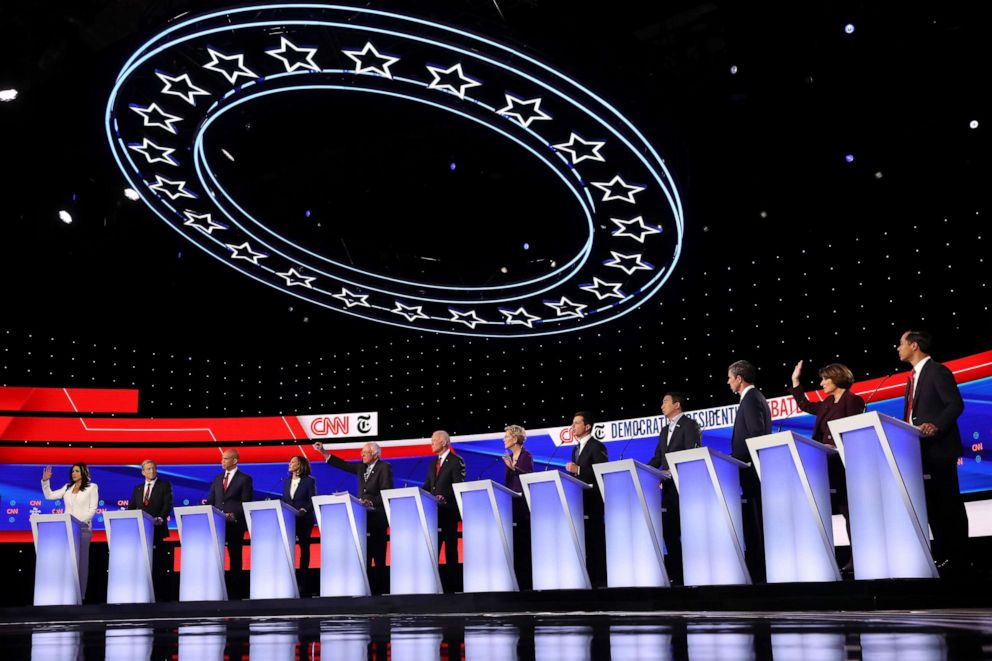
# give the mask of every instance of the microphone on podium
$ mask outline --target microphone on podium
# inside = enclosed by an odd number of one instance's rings
[[[872,392],[869,397],[865,402],[867,412],[867,407],[871,402],[884,383],[889,379],[896,375],[900,371],[898,370],[889,374],[883,378]]]
[[[560,449],[561,445],[556,445],[547,462],[546,463],[545,472],[549,469],[556,453]]]

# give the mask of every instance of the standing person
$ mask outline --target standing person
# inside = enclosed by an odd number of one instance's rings
[[[90,474],[87,464],[80,462],[72,465],[70,473],[70,481],[55,491],[51,491],[50,484],[52,473],[51,465],[45,467],[41,481],[42,490],[45,498],[49,500],[63,499],[65,513],[69,514],[80,522],[79,574],[80,592],[81,599],[85,599],[88,580],[89,558],[89,548],[92,537],[92,520],[95,515],[99,501],[98,486],[90,480]]]
[[[763,538],[760,481],[746,444],[748,438],[770,434],[772,430],[770,407],[761,392],[755,388],[756,368],[747,361],[739,360],[729,366],[727,383],[731,390],[741,398],[735,419],[732,435],[732,457],[749,465],[740,472],[743,501],[742,508],[742,518],[745,547],[745,557],[753,582],[764,582],[766,574]]]
[[[444,549],[446,566],[452,569],[456,568],[458,563],[458,524],[461,519],[457,506],[453,485],[465,481],[466,469],[464,459],[456,454],[450,443],[450,435],[445,431],[440,430],[433,433],[431,439],[431,447],[435,458],[429,466],[427,477],[422,488],[436,497],[438,504],[438,525],[439,529],[438,548],[439,559],[442,545]],[[450,579],[446,591],[457,591],[455,579]],[[447,570],[446,574],[450,576],[452,572]]]
[[[166,578],[172,556],[168,553],[165,540],[169,533],[168,523],[173,507],[173,491],[171,483],[158,477],[156,462],[147,458],[141,464],[142,482],[134,487],[128,503],[128,509],[145,511],[154,518],[153,551],[152,568],[154,585],[157,601],[165,601],[168,590]]]
[[[684,414],[685,394],[672,391],[663,396],[661,411],[667,420],[667,425],[661,432],[653,457],[647,462],[650,466],[660,469],[666,474],[662,484],[662,526],[664,539],[667,550],[666,565],[669,577],[674,583],[683,583],[683,571],[679,502],[678,493],[671,475],[666,453],[701,447],[701,428],[694,419]]]
[[[818,402],[809,401],[802,389],[800,379],[803,361],[799,361],[795,367],[791,377],[792,383],[791,393],[799,409],[815,416],[812,439],[836,449],[836,444],[827,422],[863,413],[866,408],[865,400],[849,390],[854,382],[853,372],[846,366],[835,362],[819,370],[820,384],[827,398]],[[832,512],[843,515],[850,538],[850,527],[846,483],[846,474],[843,463],[838,453],[828,457],[828,476],[831,489]],[[848,573],[853,571],[853,559],[844,566],[843,572]]]
[[[534,472],[534,463],[532,454],[523,447],[526,437],[526,430],[517,424],[505,427],[504,446],[507,454],[502,457],[505,467],[504,486],[522,495],[521,475]],[[513,534],[514,564],[519,588],[523,590],[532,588],[532,573],[530,549],[530,523],[529,510],[522,496],[513,499]]]
[[[923,471],[931,477],[924,481],[929,522],[934,537],[934,557],[942,576],[964,571],[967,563],[968,518],[960,493],[957,462],[963,453],[957,420],[964,410],[964,403],[953,374],[946,366],[933,360],[930,355],[932,340],[930,334],[922,331],[910,330],[902,334],[897,350],[900,360],[913,366],[907,383],[904,400],[904,420],[919,428],[921,433]]]
[[[284,482],[282,500],[297,510],[295,525],[296,542],[300,549],[297,580],[301,596],[309,594],[309,585],[307,579],[310,562],[311,538],[315,520],[312,500],[316,493],[316,483],[311,474],[310,462],[305,456],[295,455],[289,460],[288,469],[290,479]]]
[[[358,480],[357,498],[369,509],[366,515],[367,539],[366,553],[367,567],[371,591],[376,594],[384,594],[388,585],[386,571],[387,534],[388,522],[384,511],[381,491],[393,488],[393,476],[390,464],[381,460],[381,448],[376,442],[365,443],[361,451],[361,462],[347,462],[327,451],[320,442],[315,442],[313,448],[325,458],[326,463],[333,467],[356,475]]]
[[[565,470],[594,488],[584,491],[583,498],[585,521],[585,539],[587,568],[592,587],[606,587],[606,562],[604,504],[593,470],[593,465],[609,461],[607,449],[603,443],[592,437],[594,421],[592,414],[587,411],[579,411],[573,416],[571,428],[572,437],[576,443],[572,450],[571,461],[566,464]]]
[[[225,513],[227,521],[225,528],[226,543],[230,559],[230,571],[228,583],[229,593],[240,595],[244,593],[244,581],[242,576],[244,535],[247,530],[243,507],[243,503],[253,501],[253,482],[251,476],[238,469],[239,453],[236,449],[229,449],[223,452],[221,465],[223,472],[215,477],[211,485],[206,504],[216,507]]]

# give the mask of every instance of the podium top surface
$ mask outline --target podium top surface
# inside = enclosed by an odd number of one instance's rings
[[[635,469],[642,470],[656,476],[660,479],[665,476],[662,471],[634,459],[621,459],[613,461],[592,465],[595,475],[600,475],[606,473],[630,471]]]
[[[887,415],[872,411],[840,419],[828,421],[828,425],[832,433],[836,436],[845,432],[871,427],[882,423],[900,428],[906,431],[920,435],[921,433],[918,428],[906,422]]]
[[[453,488],[456,494],[459,494],[467,491],[484,490],[488,491],[493,490],[503,492],[515,497],[522,497],[522,494],[518,493],[491,479],[484,479],[453,484]]]
[[[63,522],[67,523],[74,520],[77,525],[81,525],[81,521],[78,519],[67,513],[53,513],[51,514],[34,514],[30,515],[29,520],[32,523],[55,522]]]
[[[128,510],[108,510],[103,513],[105,519],[128,519],[132,518],[137,519],[155,520],[149,513],[139,509]]]
[[[704,460],[708,458],[713,459],[719,459],[738,466],[739,467],[748,467],[747,463],[725,454],[707,447],[700,447],[666,454],[670,466],[691,461]]]
[[[388,489],[380,491],[381,497],[385,500],[406,497],[415,497],[420,496],[431,500],[435,499],[433,495],[419,487],[402,487],[400,488]]]
[[[246,512],[258,511],[260,510],[271,509],[275,510],[282,509],[286,510],[295,515],[298,510],[287,503],[279,499],[268,499],[268,500],[244,502],[243,507]]]
[[[177,518],[184,515],[209,514],[213,514],[224,517],[224,513],[219,509],[210,505],[195,505],[191,506],[183,506],[175,507],[174,510]]]
[[[349,504],[358,507],[366,508],[360,499],[348,492],[342,492],[333,494],[316,496],[311,499],[313,503],[317,508],[323,505],[336,504]]]
[[[528,485],[536,483],[552,481],[565,481],[570,482],[584,489],[592,489],[593,485],[587,483],[563,471],[555,470],[546,470],[539,472],[521,474],[520,477],[522,485]]]
[[[775,433],[746,439],[747,446],[752,453],[758,450],[789,445],[796,443],[802,444],[810,446],[827,454],[832,454],[837,453],[836,449],[828,445],[816,441],[793,431],[784,431]]]

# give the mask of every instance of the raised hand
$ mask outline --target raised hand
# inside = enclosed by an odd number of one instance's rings
[[[800,379],[803,362],[801,359],[796,365],[793,372],[791,377],[792,381],[793,387],[798,387],[800,384]]]
[[[326,457],[330,454],[324,449],[323,444],[319,441],[314,441],[313,446],[314,450]]]
[[[44,468],[43,472],[42,481],[50,481],[52,474],[52,469],[50,465]]]

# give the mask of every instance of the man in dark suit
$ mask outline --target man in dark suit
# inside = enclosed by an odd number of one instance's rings
[[[221,464],[224,471],[213,479],[206,504],[216,507],[226,514],[226,541],[230,559],[229,594],[244,594],[242,572],[242,553],[244,542],[244,535],[247,530],[243,507],[243,503],[253,501],[253,485],[252,478],[238,468],[239,454],[234,448],[224,451]]]
[[[934,558],[942,575],[964,570],[967,564],[968,517],[960,494],[957,463],[963,452],[957,420],[964,409],[964,403],[952,372],[945,366],[932,360],[929,354],[932,340],[927,332],[910,330],[903,334],[897,349],[900,360],[914,366],[907,383],[904,401],[904,419],[920,429],[921,435],[923,471],[929,478],[924,481],[929,523],[934,537]]]
[[[663,534],[667,550],[666,565],[670,579],[674,582],[681,583],[683,574],[680,529],[679,498],[674,482],[670,477],[667,453],[701,447],[701,430],[699,424],[692,418],[684,414],[685,395],[679,392],[669,392],[664,395],[660,409],[667,420],[667,426],[661,431],[654,455],[648,463],[652,467],[661,469],[667,474],[662,483]]]
[[[609,461],[608,453],[604,444],[592,436],[594,421],[592,414],[587,411],[579,411],[572,417],[571,434],[575,444],[572,451],[571,461],[566,464],[566,471],[594,488],[584,491],[583,500],[585,523],[585,538],[587,570],[593,587],[605,587],[607,582],[604,504],[592,466]]]
[[[756,369],[751,363],[741,360],[733,363],[728,369],[728,385],[732,391],[740,396],[740,402],[735,419],[732,436],[732,457],[748,464],[748,468],[741,468],[742,508],[742,519],[745,547],[745,557],[753,582],[764,582],[766,574],[763,538],[760,482],[746,444],[748,438],[770,434],[772,429],[770,408],[764,396],[753,385],[756,378]]]
[[[385,574],[388,524],[383,507],[381,491],[393,488],[393,476],[390,464],[381,460],[381,448],[377,443],[371,442],[365,444],[361,451],[361,462],[347,462],[327,451],[319,441],[312,446],[324,456],[326,463],[333,467],[356,475],[358,479],[357,496],[369,509],[366,516],[367,536],[367,569],[372,591],[377,594],[383,593],[388,585]]]
[[[445,550],[445,564],[449,567],[456,567],[458,562],[458,535],[457,528],[460,517],[453,488],[453,484],[464,482],[466,474],[465,461],[451,449],[449,433],[442,431],[437,431],[432,434],[431,440],[432,452],[436,455],[429,467],[426,481],[423,486],[424,490],[434,495],[438,502],[438,519],[439,533],[438,548],[439,558],[442,544]],[[453,587],[454,581],[449,581],[449,587]],[[445,572],[450,576],[452,572]]]
[[[128,505],[129,510],[143,510],[154,518],[153,541],[153,582],[157,600],[165,601],[169,595],[167,576],[171,567],[171,555],[167,550],[165,540],[169,533],[168,522],[173,506],[173,492],[171,483],[158,477],[156,463],[149,458],[141,463],[141,470],[144,480],[133,489]]]

